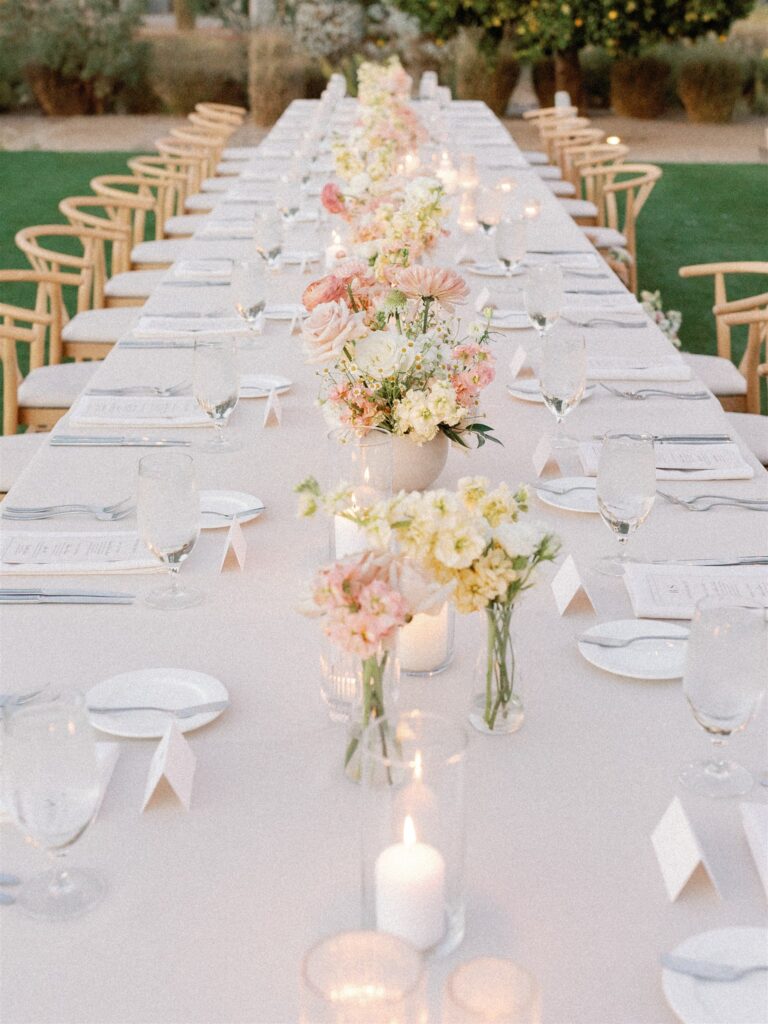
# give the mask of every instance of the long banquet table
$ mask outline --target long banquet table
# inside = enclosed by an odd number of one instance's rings
[[[34,921],[3,907],[1,1017],[7,1024],[67,1022],[74,1024],[288,1022],[298,1018],[298,967],[304,951],[322,936],[359,925],[359,792],[341,773],[344,727],[330,722],[319,695],[319,628],[296,612],[307,577],[327,552],[327,525],[297,519],[293,485],[308,474],[328,475],[327,429],[316,405],[318,380],[286,323],[268,322],[265,351],[242,350],[242,369],[283,374],[292,380],[279,427],[263,428],[263,401],[241,401],[230,423],[244,447],[231,455],[194,454],[200,487],[230,487],[261,496],[269,511],[244,529],[249,544],[245,571],[218,573],[225,531],[205,531],[181,572],[208,597],[197,609],[162,613],[143,606],[1,608],[3,690],[23,692],[47,684],[87,689],[116,672],[170,665],[211,673],[226,684],[233,704],[219,719],[187,736],[198,762],[190,812],[166,796],[139,813],[154,741],[126,739],[98,819],[68,855],[73,863],[96,867],[109,882],[107,898],[88,915],[63,924]],[[470,737],[467,786],[467,921],[465,942],[448,958],[428,966],[434,1022],[442,980],[457,962],[481,953],[508,956],[530,968],[541,982],[546,1024],[654,1024],[675,1020],[662,992],[658,955],[699,930],[765,923],[765,898],[739,824],[737,801],[706,801],[685,793],[684,804],[707,838],[709,854],[723,881],[721,898],[699,878],[672,904],[667,899],[649,835],[676,792],[679,761],[705,754],[709,742],[687,707],[679,681],[643,682],[603,673],[580,658],[574,636],[596,622],[633,616],[623,582],[594,573],[594,562],[615,543],[599,517],[560,512],[531,501],[536,515],[556,530],[581,569],[597,609],[558,615],[546,576],[515,612],[526,721],[511,738]],[[504,389],[512,348],[533,333],[497,337],[498,375],[483,401],[484,416],[504,443],[466,455],[453,450],[439,484],[451,486],[464,474],[486,474],[494,481],[534,481],[531,452],[555,422],[545,407],[513,400]],[[15,505],[81,500],[109,503],[134,493],[139,449],[52,448],[44,446],[10,493]],[[656,559],[747,554],[768,550],[766,516],[728,508],[698,516],[660,501],[633,540],[634,555]],[[727,425],[718,402],[624,401],[599,390],[569,417],[568,430],[585,438],[609,428],[662,432],[721,431]],[[448,672],[431,680],[402,679],[402,699],[464,722],[482,623],[457,616],[457,654]],[[512,140],[505,150],[475,145],[485,181],[507,174],[517,181],[518,195],[539,198],[543,212],[531,226],[531,248],[591,250],[582,233],[531,169],[482,167],[488,152],[519,157]],[[100,388],[136,382],[169,385],[191,377],[191,351],[117,348],[95,372]],[[669,355],[669,341],[651,324],[643,330],[587,329],[590,354]],[[209,312],[229,305],[226,287],[175,287],[169,281],[156,289],[141,312]],[[0,827],[0,869],[27,876],[45,868],[45,857],[7,823]],[[754,771],[767,768],[764,713],[731,742],[734,755]],[[248,256],[253,243],[206,239],[197,234],[184,249],[188,258]],[[768,498],[768,475],[741,446],[755,473],[753,480],[708,484],[705,489]],[[263,145],[267,149],[315,115],[312,101],[292,104]],[[284,301],[298,301],[310,274],[284,269]],[[134,575],[109,583],[141,595],[158,577]],[[435,259],[452,260],[461,241],[452,236]],[[471,106],[497,136],[503,130],[484,107]],[[701,484],[669,483],[675,494],[696,494]],[[467,275],[474,297],[486,281]],[[195,440],[200,430],[177,429],[173,434]],[[469,108],[454,102],[451,119]],[[72,432],[65,417],[55,431]]]

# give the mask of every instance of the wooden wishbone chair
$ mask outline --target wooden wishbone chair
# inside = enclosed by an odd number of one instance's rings
[[[720,307],[720,316],[728,327],[747,325],[749,330],[746,350],[740,366],[747,379],[747,413],[731,412],[727,413],[729,420],[756,457],[764,466],[768,467],[768,416],[760,414],[760,402],[761,380],[768,378],[768,362],[761,361],[768,348],[768,293],[745,300],[738,300]],[[758,308],[745,308],[747,302],[759,302]],[[730,312],[725,311],[728,306]]]
[[[523,112],[523,119],[538,124],[546,120],[564,117],[573,117],[578,115],[578,108],[574,106],[559,107],[551,106],[550,107],[538,108]]]
[[[203,191],[204,182],[209,184],[212,180],[217,182],[217,187],[222,188],[222,183],[217,179],[211,179],[207,177],[209,173],[209,153],[201,147],[181,142],[176,138],[169,136],[155,141],[155,146],[162,157],[169,159],[181,159],[198,162],[195,188],[190,190],[184,204],[185,211],[195,213],[206,213],[212,211],[217,198]]]
[[[241,124],[243,122],[248,112],[246,108],[234,105],[205,101],[201,101],[196,104],[195,108],[196,112],[208,114],[215,117],[230,118],[239,118]]]
[[[575,131],[590,128],[592,123],[588,117],[574,117],[546,123],[540,127],[540,135],[543,147],[548,156],[550,162],[556,162],[555,147],[557,140],[567,136]]]
[[[200,113],[194,112],[188,115],[188,120],[193,129],[202,133],[221,138],[225,143],[238,129],[241,124],[216,119],[212,119]]]
[[[564,146],[561,152],[561,166],[564,179],[573,183],[577,190],[582,186],[582,170],[591,166],[600,167],[621,164],[629,153],[629,147],[623,144],[614,145],[601,142],[587,143],[575,142]]]
[[[163,219],[163,237],[191,236],[201,222],[193,215],[185,215],[184,210],[188,197],[199,192],[199,161],[189,159],[155,156],[141,156],[129,160],[129,167],[136,177],[147,180],[160,179],[168,182]]]
[[[172,128],[169,135],[179,143],[195,147],[202,151],[206,154],[207,168],[208,177],[215,177],[218,164],[221,160],[224,147],[224,143],[222,139],[207,133],[196,131],[192,126],[188,127]]]
[[[90,186],[96,195],[111,199],[122,200],[127,196],[136,196],[149,200],[150,204],[149,210],[136,209],[133,219],[133,245],[146,239],[148,234],[147,213],[151,213],[154,220],[153,238],[161,240],[164,236],[164,223],[168,207],[173,205],[175,197],[175,185],[167,178],[145,178],[134,175],[99,175],[90,180]]]

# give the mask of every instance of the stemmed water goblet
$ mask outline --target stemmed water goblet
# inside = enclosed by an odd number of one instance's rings
[[[554,450],[572,447],[578,442],[563,435],[562,426],[565,416],[580,403],[585,391],[587,366],[586,344],[583,336],[552,332],[546,339],[542,347],[539,380],[541,393],[545,404],[556,417],[556,431],[551,443]]]
[[[527,248],[527,233],[525,220],[518,217],[511,218],[507,217],[499,221],[495,235],[495,241],[496,255],[504,266],[507,277],[511,277],[513,272],[518,269],[526,254]]]
[[[731,734],[744,729],[757,711],[766,686],[768,650],[764,609],[750,608],[724,597],[707,597],[699,601],[693,616],[687,645],[683,690],[696,721],[708,732],[720,756],[706,761],[688,763],[680,770],[679,779],[684,786],[706,796],[715,797],[739,796],[748,792],[754,784],[753,776],[740,764],[724,759],[722,749]]]
[[[270,207],[258,210],[254,218],[254,238],[257,253],[270,269],[278,269],[283,247],[283,225],[282,220],[277,210]]]
[[[284,225],[289,225],[293,223],[300,209],[302,196],[302,185],[301,174],[292,168],[281,176],[274,193],[276,207],[283,220]]]
[[[541,353],[546,336],[559,319],[563,302],[563,273],[559,264],[547,263],[528,268],[525,290],[525,307],[531,325],[536,329],[538,336],[538,344],[531,347],[530,357],[534,368],[538,373]]]
[[[504,196],[494,188],[482,187],[478,189],[475,201],[475,205],[477,222],[483,231],[487,250],[490,245],[490,239],[502,218],[504,210]]]
[[[607,575],[622,576],[626,562],[626,546],[629,537],[647,518],[654,504],[656,493],[656,466],[654,442],[652,435],[637,435],[607,434],[603,439],[599,458],[597,476],[597,504],[602,519],[615,535],[619,543],[619,555],[601,559],[596,566],[597,570]]]
[[[150,551],[167,565],[170,575],[170,586],[150,591],[143,599],[148,606],[164,609],[177,609],[195,606],[205,599],[200,591],[180,586],[179,575],[181,564],[192,551],[199,535],[200,506],[193,461],[190,455],[175,451],[164,451],[145,456],[139,461],[137,513],[139,536]]]
[[[32,703],[12,709],[6,716],[3,754],[5,797],[11,817],[29,840],[46,851],[52,858],[62,857],[86,830],[95,817],[100,802],[101,784],[94,736],[83,698],[78,694],[70,694],[49,702]],[[107,887],[99,876],[89,871],[58,867],[25,883],[16,895],[16,904],[32,916],[52,920],[64,920],[82,913],[103,897]]]
[[[264,325],[264,312],[267,301],[267,266],[263,260],[234,260],[232,270],[230,290],[233,305],[238,314],[255,334],[262,334]]]
[[[235,339],[230,337],[211,339],[201,338],[195,341],[193,375],[193,392],[198,405],[212,420],[215,430],[214,439],[200,446],[201,450],[216,453],[236,451],[236,444],[226,436],[225,429],[239,398],[239,375]]]

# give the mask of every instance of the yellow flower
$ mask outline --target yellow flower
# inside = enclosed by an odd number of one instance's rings
[[[608,13],[608,19],[612,21],[613,21],[617,20],[618,16],[619,16],[617,11],[615,9],[611,9]]]
[[[564,2],[561,6],[561,11],[564,15],[568,15],[571,13],[571,9],[570,4]]]

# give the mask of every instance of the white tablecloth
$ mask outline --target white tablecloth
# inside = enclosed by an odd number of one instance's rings
[[[297,1018],[299,964],[303,952],[323,935],[359,925],[358,790],[342,776],[343,727],[330,724],[319,695],[319,628],[296,612],[303,584],[327,551],[327,525],[297,520],[292,486],[310,472],[327,479],[326,427],[315,404],[318,381],[284,323],[268,324],[265,352],[243,351],[242,370],[282,373],[295,383],[283,400],[282,427],[263,429],[263,401],[241,401],[230,427],[245,443],[239,454],[195,456],[200,486],[253,492],[269,511],[249,526],[246,570],[218,575],[224,531],[205,531],[182,573],[209,597],[199,609],[162,613],[143,607],[0,607],[3,690],[22,692],[48,683],[87,688],[115,673],[156,666],[188,667],[220,677],[230,691],[233,706],[214,723],[187,736],[199,761],[190,812],[168,798],[138,814],[154,741],[126,740],[98,820],[68,855],[73,864],[94,866],[107,878],[111,891],[94,912],[66,924],[39,923],[3,907],[0,1011],[6,1024],[68,1022],[74,1024],[288,1022]],[[556,512],[533,499],[536,513],[559,533],[584,574],[598,612],[558,615],[546,580],[525,597],[515,615],[526,717],[523,729],[511,738],[486,738],[469,730],[466,939],[453,956],[429,967],[434,1014],[443,977],[458,961],[481,953],[508,956],[530,967],[542,985],[546,1024],[654,1024],[675,1020],[661,993],[658,956],[692,933],[721,926],[764,924],[766,902],[738,822],[737,804],[682,797],[693,818],[705,826],[713,862],[727,869],[722,901],[704,884],[693,883],[675,904],[668,903],[649,835],[675,793],[678,762],[706,754],[709,742],[688,709],[679,682],[640,682],[608,675],[581,660],[573,636],[592,623],[632,615],[622,582],[595,574],[592,565],[615,544],[599,517]],[[462,475],[486,473],[493,481],[533,481],[532,449],[555,424],[547,408],[513,400],[505,391],[507,358],[534,334],[517,332],[498,338],[498,378],[483,400],[483,412],[504,444],[467,455],[453,451],[439,483],[450,486]],[[10,494],[15,505],[81,500],[110,503],[134,493],[139,449],[46,448],[42,449]],[[661,502],[633,541],[634,555],[654,558],[745,554],[768,550],[768,516],[731,509],[698,515]],[[726,424],[718,402],[622,401],[599,390],[569,417],[568,430],[586,438],[606,428],[663,432],[722,431]],[[403,699],[464,721],[483,623],[458,617],[456,659],[448,672],[430,681],[402,680]],[[191,377],[192,352],[115,349],[95,375],[94,385],[171,384]],[[590,247],[534,172],[513,170],[520,196],[540,197],[543,213],[532,229],[532,249]],[[668,341],[650,326],[640,331],[585,330],[591,355],[670,356]],[[229,310],[227,288],[161,286],[146,303],[145,312]],[[0,869],[28,876],[44,868],[46,860],[6,824],[0,828]],[[754,771],[767,768],[764,714],[731,742],[733,754]],[[248,256],[249,241],[190,239],[185,259]],[[768,497],[768,476],[744,450],[756,473],[754,480],[707,485],[706,490]],[[311,275],[285,270],[283,301],[296,301]],[[295,104],[277,128],[313,115],[311,103]],[[157,577],[120,580],[120,587],[141,594]],[[675,494],[700,493],[702,484],[674,483]],[[454,236],[441,245],[444,259],[461,244]],[[199,429],[173,432],[199,440]],[[469,277],[475,295],[486,282]],[[489,182],[503,171],[482,171]]]

